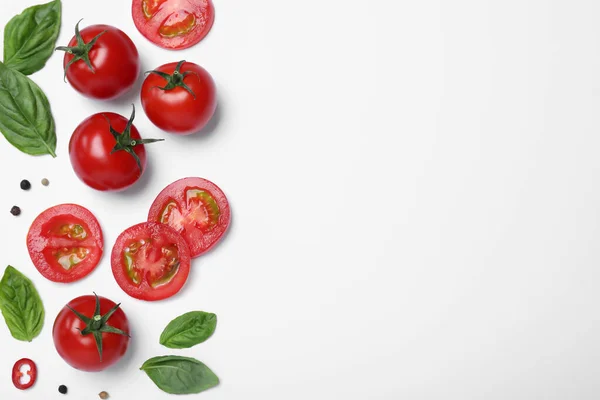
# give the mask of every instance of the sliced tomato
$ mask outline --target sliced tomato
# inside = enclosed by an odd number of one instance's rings
[[[132,0],[132,13],[135,25],[142,35],[155,44],[166,49],[185,49],[198,43],[208,34],[214,22],[215,12],[212,0]]]
[[[211,249],[221,238],[228,228],[231,216],[229,204],[225,195],[220,188],[210,181],[200,178],[184,178],[169,185],[158,195],[150,209],[148,220],[169,225],[184,237],[190,248],[192,257],[196,257]]]
[[[118,284],[129,295],[140,300],[154,301],[164,299],[172,296],[179,292],[185,283],[189,274],[191,259],[189,249],[183,237],[170,227],[159,223],[147,222],[128,228],[119,236],[113,248],[111,260],[113,274]]]
[[[93,271],[98,264],[103,253],[103,236],[101,228],[95,216],[88,210],[81,206],[73,204],[61,204],[48,209],[40,214],[31,225],[27,238],[28,251],[35,266],[42,275],[51,281],[66,283],[76,281],[83,278]]]

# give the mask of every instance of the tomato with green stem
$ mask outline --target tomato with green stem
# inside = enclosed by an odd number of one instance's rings
[[[208,34],[214,22],[215,12],[212,0],[132,0],[132,14],[135,25],[142,35],[155,44],[166,49],[185,49],[198,43]]]
[[[83,207],[75,204],[62,204],[50,208],[41,213],[32,223],[27,236],[27,246],[31,260],[40,273],[46,278],[55,282],[69,283],[82,279],[93,271],[98,264],[103,253],[103,236],[101,228],[96,218],[90,211]]]
[[[140,62],[137,48],[130,38],[122,31],[110,25],[93,25],[79,31],[79,21],[75,28],[75,35],[67,46],[59,46],[56,50],[65,51],[63,62],[65,79],[69,81],[73,88],[85,96],[92,98],[106,100],[117,98],[131,89],[135,83],[140,73]]]
[[[128,320],[120,305],[106,298],[95,295],[80,296],[72,300],[60,311],[55,320],[53,327],[53,338],[55,347],[60,356],[72,367],[84,371],[101,371],[115,364],[125,355],[130,341]]]
[[[130,296],[141,300],[152,301],[161,300],[172,296],[179,292],[184,285],[189,275],[191,258],[189,248],[182,236],[168,226],[158,223],[148,222],[133,226],[124,231],[117,239],[112,251],[111,262],[113,274],[120,287]]]
[[[83,121],[75,130],[70,140],[69,147],[69,152],[71,163],[76,174],[85,184],[99,191],[118,191],[126,189],[139,180],[145,169],[147,160],[144,144],[155,143],[163,139],[142,139],[137,129],[133,124],[135,116],[135,106],[129,120],[118,114],[108,112],[95,114]]]
[[[168,185],[156,198],[149,211],[148,221],[158,222],[169,225],[184,237],[190,248],[192,257],[196,257],[206,252],[218,243],[228,228],[231,216],[228,200],[222,190],[215,184],[205,179],[197,178],[185,178]]]
[[[199,131],[205,127],[213,116],[217,107],[216,88],[214,81],[209,73],[200,65],[184,61],[170,63],[163,65],[153,71],[149,71],[141,89],[141,102],[147,116],[156,126],[167,132],[183,135],[188,135]]]

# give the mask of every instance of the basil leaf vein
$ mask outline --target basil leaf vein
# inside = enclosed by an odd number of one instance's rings
[[[212,336],[216,328],[217,318],[216,314],[200,311],[191,311],[176,318],[169,323],[160,336],[160,344],[173,349],[178,349],[189,348],[205,341]]]
[[[42,302],[39,295],[32,282],[25,276],[13,267],[8,265],[0,282],[0,309],[11,334],[15,339],[23,341],[32,341],[41,331],[43,326],[45,313]]]
[[[48,100],[42,90],[30,79],[18,71],[12,70],[0,62],[0,131],[13,146],[26,154],[35,155],[51,154],[55,158],[56,142],[55,124]]]
[[[61,0],[55,0],[48,3],[29,7],[20,14],[12,18],[5,27],[4,34],[4,62],[7,67],[25,74],[29,75],[42,69],[53,53],[60,30],[61,18]]]
[[[172,394],[196,394],[216,386],[219,384],[219,378],[204,364],[196,359],[178,356],[160,356],[149,359],[145,362],[140,369],[144,371],[149,377],[162,391]]]

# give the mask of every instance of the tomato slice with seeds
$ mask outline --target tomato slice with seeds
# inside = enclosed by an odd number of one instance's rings
[[[111,260],[113,274],[118,284],[129,295],[140,300],[155,301],[170,297],[177,293],[184,285],[189,274],[191,258],[188,245],[181,235],[167,225],[151,222],[147,222],[128,228],[119,236],[113,248]]]
[[[193,258],[203,254],[217,244],[229,226],[231,216],[229,204],[225,195],[220,188],[210,181],[200,178],[184,178],[169,185],[158,195],[150,209],[148,220],[169,225],[184,237],[189,246]]]
[[[20,390],[25,390],[31,388],[35,384],[37,377],[37,368],[36,364],[31,359],[24,358],[17,361],[14,365],[12,371],[12,381],[15,387]],[[21,370],[25,366],[29,367],[24,374]]]
[[[40,214],[31,225],[27,238],[27,244],[30,257],[35,266],[42,275],[51,281],[66,283],[73,282],[83,278],[93,271],[98,264],[103,253],[103,236],[101,228],[95,216],[88,210],[81,206],[73,204],[61,204],[48,209]]]
[[[137,29],[149,40],[159,46],[168,49],[185,49],[198,43],[208,34],[214,22],[215,12],[212,0],[132,0],[132,15]]]

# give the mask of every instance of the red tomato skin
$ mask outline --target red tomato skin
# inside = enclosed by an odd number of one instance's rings
[[[109,100],[119,97],[131,89],[135,83],[140,73],[140,63],[138,51],[132,40],[122,31],[110,25],[95,25],[84,28],[80,33],[87,44],[99,34],[106,30],[89,52],[89,57],[95,72],[92,72],[82,59],[70,65],[66,72],[66,77],[74,89],[83,95],[94,99]],[[63,61],[63,68],[74,58],[73,54],[65,53]],[[69,43],[69,48],[78,44],[74,36]]]
[[[69,283],[80,280],[90,274],[97,266],[103,255],[103,234],[100,226],[96,218],[90,211],[83,207],[75,204],[61,204],[50,208],[41,213],[34,221],[29,230],[27,237],[27,245],[29,254],[32,261],[37,270],[47,279],[54,282],[65,283]],[[82,242],[82,244],[93,244],[96,250],[95,253],[90,255],[90,262],[76,268],[72,271],[68,273],[65,271],[53,268],[44,257],[42,250],[49,244],[48,238],[43,236],[47,233],[43,230],[44,225],[53,218],[62,215],[71,215],[84,222],[87,226],[91,235],[88,242]]]
[[[125,117],[114,113],[107,112],[93,115],[82,122],[75,130],[71,137],[69,145],[69,152],[71,163],[76,174],[84,183],[94,189],[101,191],[123,191],[138,181],[146,167],[146,151],[144,145],[137,145],[134,150],[141,162],[142,170],[141,172],[134,158],[125,151],[118,151],[111,154],[116,142],[109,129],[108,118],[114,129],[118,132],[123,132],[128,121]],[[131,138],[137,140],[141,139],[139,132],[132,124],[131,131]]]
[[[162,2],[166,4],[151,18],[147,18],[143,11],[143,0],[133,0],[132,5],[132,16],[137,29],[143,36],[156,45],[169,50],[180,50],[188,48],[197,44],[207,36],[213,26],[215,18],[215,9],[212,0],[194,0],[186,2],[188,6],[186,10],[185,3],[177,0],[166,0]],[[196,13],[196,20],[199,24],[189,33],[181,36],[167,37],[160,35],[159,31],[162,23],[167,20],[170,14],[174,12],[178,12],[181,10]],[[173,4],[176,7],[168,7]]]
[[[80,330],[85,329],[85,323],[78,318],[66,305],[59,313],[54,323],[53,330],[53,340],[58,354],[72,367],[79,370],[91,372],[102,371],[118,362],[125,354],[129,345],[129,337],[112,333],[102,333],[103,345],[103,356],[101,361],[93,335],[81,335]],[[90,317],[94,316],[95,306],[95,296],[85,295],[74,299],[68,303],[70,307],[84,315]],[[127,317],[120,307],[108,320],[108,325],[112,326],[130,334],[130,329]],[[99,296],[100,304],[100,312],[103,316],[116,304],[109,299]]]
[[[162,224],[151,222],[146,222],[135,225],[127,229],[119,235],[112,250],[111,261],[113,276],[122,290],[130,296],[137,299],[147,301],[156,301],[165,299],[173,296],[179,292],[185,284],[189,275],[191,262],[190,250],[184,239],[173,229],[168,226]],[[151,288],[146,282],[139,286],[135,286],[125,272],[123,264],[123,258],[122,253],[128,241],[137,238],[141,238],[144,234],[155,238],[162,235],[168,238],[177,245],[179,253],[180,266],[177,274],[170,282],[155,289]]]
[[[181,208],[185,203],[185,188],[190,187],[197,187],[208,191],[218,204],[220,212],[218,226],[199,240],[188,232],[179,232],[187,241],[193,259],[211,250],[221,239],[227,230],[231,220],[231,212],[228,200],[223,192],[217,185],[210,181],[202,178],[194,177],[190,177],[181,179],[172,183],[162,190],[152,204],[148,216],[148,221],[160,222],[160,216],[164,208],[165,204],[171,200],[175,200]]]
[[[158,75],[152,73],[147,76],[143,84],[141,92],[141,102],[147,116],[157,127],[167,132],[182,135],[190,135],[203,129],[214,115],[217,105],[216,86],[212,77],[205,69],[194,63],[187,62],[182,65],[180,73],[193,72],[184,78],[184,83],[195,93],[195,97],[180,86],[166,91],[158,88],[166,85],[166,80]],[[160,66],[157,70],[172,75],[178,63],[174,62]]]

